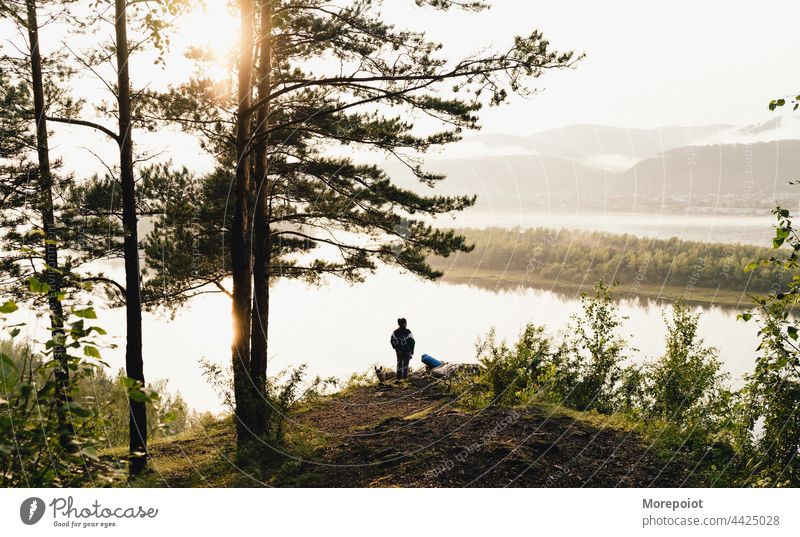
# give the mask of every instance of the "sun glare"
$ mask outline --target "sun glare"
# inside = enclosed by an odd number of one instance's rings
[[[204,7],[200,7],[194,12],[187,16],[182,25],[182,38],[186,46],[200,47],[209,50],[213,55],[220,70],[224,70],[227,58],[238,46],[239,24],[237,17],[228,8],[225,0],[207,0]]]

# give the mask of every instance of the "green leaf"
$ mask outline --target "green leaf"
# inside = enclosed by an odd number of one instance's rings
[[[130,390],[136,387],[140,384],[139,381],[136,380],[129,377],[124,377],[122,380],[123,386],[128,390]]]
[[[7,301],[0,306],[0,313],[7,314],[12,313],[18,310],[18,307],[16,303],[12,301]]]
[[[147,394],[141,390],[135,389],[131,389],[128,393],[129,397],[132,401],[142,403],[146,403],[148,400]]]
[[[788,237],[790,233],[788,229],[779,226],[776,230],[776,235],[773,241],[773,247],[777,249],[783,244]]]
[[[13,361],[9,356],[3,353],[0,353],[0,381],[8,388],[14,385],[17,379],[17,368]]]
[[[774,100],[770,101],[769,106],[770,111],[774,111],[777,107],[780,107],[785,105],[785,99],[776,99],[778,100]]]
[[[73,403],[69,405],[70,412],[76,416],[84,418],[92,416],[92,412],[88,409],[84,407],[77,403]]]
[[[80,453],[85,457],[94,461],[100,460],[99,459],[97,452],[95,448],[90,446],[82,448]]]
[[[171,423],[175,421],[177,417],[175,413],[173,412],[169,412],[165,413],[162,419],[162,423],[166,424]]]
[[[87,356],[98,359],[102,358],[99,351],[95,346],[88,346],[88,345],[84,347],[84,355]]]
[[[798,338],[798,330],[795,326],[790,326],[787,328],[787,332],[790,338],[794,339],[792,340],[797,340]]]
[[[45,282],[43,282],[33,276],[28,279],[29,287],[30,291],[36,293],[47,293],[51,287]]]
[[[96,313],[92,307],[89,307],[84,309],[78,309],[73,311],[73,314],[79,317],[87,319],[97,319]]]
[[[737,318],[746,322],[751,320],[752,318],[752,314],[748,313],[742,313],[737,316]]]

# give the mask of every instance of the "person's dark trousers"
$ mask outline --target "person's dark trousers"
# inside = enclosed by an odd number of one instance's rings
[[[412,357],[412,354],[407,352],[397,352],[397,362],[396,379],[402,379],[407,378],[408,374],[408,370],[410,361]]]

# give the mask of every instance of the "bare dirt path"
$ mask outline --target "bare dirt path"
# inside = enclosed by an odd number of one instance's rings
[[[561,415],[554,415],[541,406],[521,410],[491,407],[475,414],[459,411],[454,406],[452,397],[423,377],[415,376],[402,385],[384,385],[355,388],[345,395],[317,405],[295,417],[294,427],[324,438],[323,446],[305,460],[285,468],[274,484],[329,487],[398,486],[431,487],[617,487],[684,486],[689,472],[678,464],[663,460],[635,434],[615,429],[599,427]]]

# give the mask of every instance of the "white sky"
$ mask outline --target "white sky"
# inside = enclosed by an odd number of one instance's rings
[[[557,49],[584,51],[588,55],[575,71],[551,73],[539,80],[545,91],[531,100],[515,99],[513,104],[484,114],[484,131],[523,134],[578,123],[602,124],[625,127],[649,128],[672,124],[695,125],[719,123],[750,124],[771,118],[767,103],[772,98],[800,90],[800,70],[796,69],[796,55],[800,47],[800,34],[796,27],[800,14],[798,2],[693,1],[647,2],[632,0],[549,2],[523,0],[498,0],[490,11],[479,15],[429,15],[413,19],[414,27],[429,28],[454,50],[471,50],[489,42],[499,46],[507,41],[506,35],[526,33],[530,28],[539,28]],[[412,1],[387,0],[387,12],[398,12],[397,21],[409,20],[414,10],[400,9],[401,4],[410,5]]]
[[[445,53],[454,58],[491,46],[503,49],[515,34],[527,34],[534,28],[541,29],[556,49],[585,52],[587,56],[573,71],[550,71],[535,83],[543,92],[529,99],[517,97],[501,107],[482,110],[483,131],[523,135],[577,123],[649,129],[665,125],[752,124],[776,117],[766,109],[770,99],[800,90],[800,70],[796,69],[793,56],[800,50],[800,35],[795,26],[800,17],[800,4],[793,2],[696,1],[678,0],[666,4],[630,0],[551,2],[524,0],[495,0],[491,10],[481,13],[441,12],[416,7],[413,0],[385,0],[382,9],[385,18],[400,27],[427,31],[430,37],[445,44]],[[152,66],[149,55],[133,57],[131,74],[135,87],[161,88],[186,78],[194,67],[182,57],[188,45],[210,45],[220,50],[236,46],[237,18],[225,9],[226,0],[206,0],[207,13],[195,13],[181,21],[165,68]],[[69,157],[67,167],[80,171],[101,169],[85,146],[102,155],[114,155],[113,144],[84,129],[50,125],[57,131],[54,150]],[[138,150],[166,150],[174,159],[198,162],[197,168],[207,169],[214,164],[186,138],[169,135],[167,143],[144,133],[137,135]],[[75,81],[79,94],[93,97],[104,93],[96,82]],[[3,36],[14,40],[6,25],[0,25]],[[70,44],[79,51],[83,44],[73,39]],[[55,34],[47,27],[43,40]],[[111,27],[98,36],[111,36]],[[58,37],[49,44],[60,48]]]

